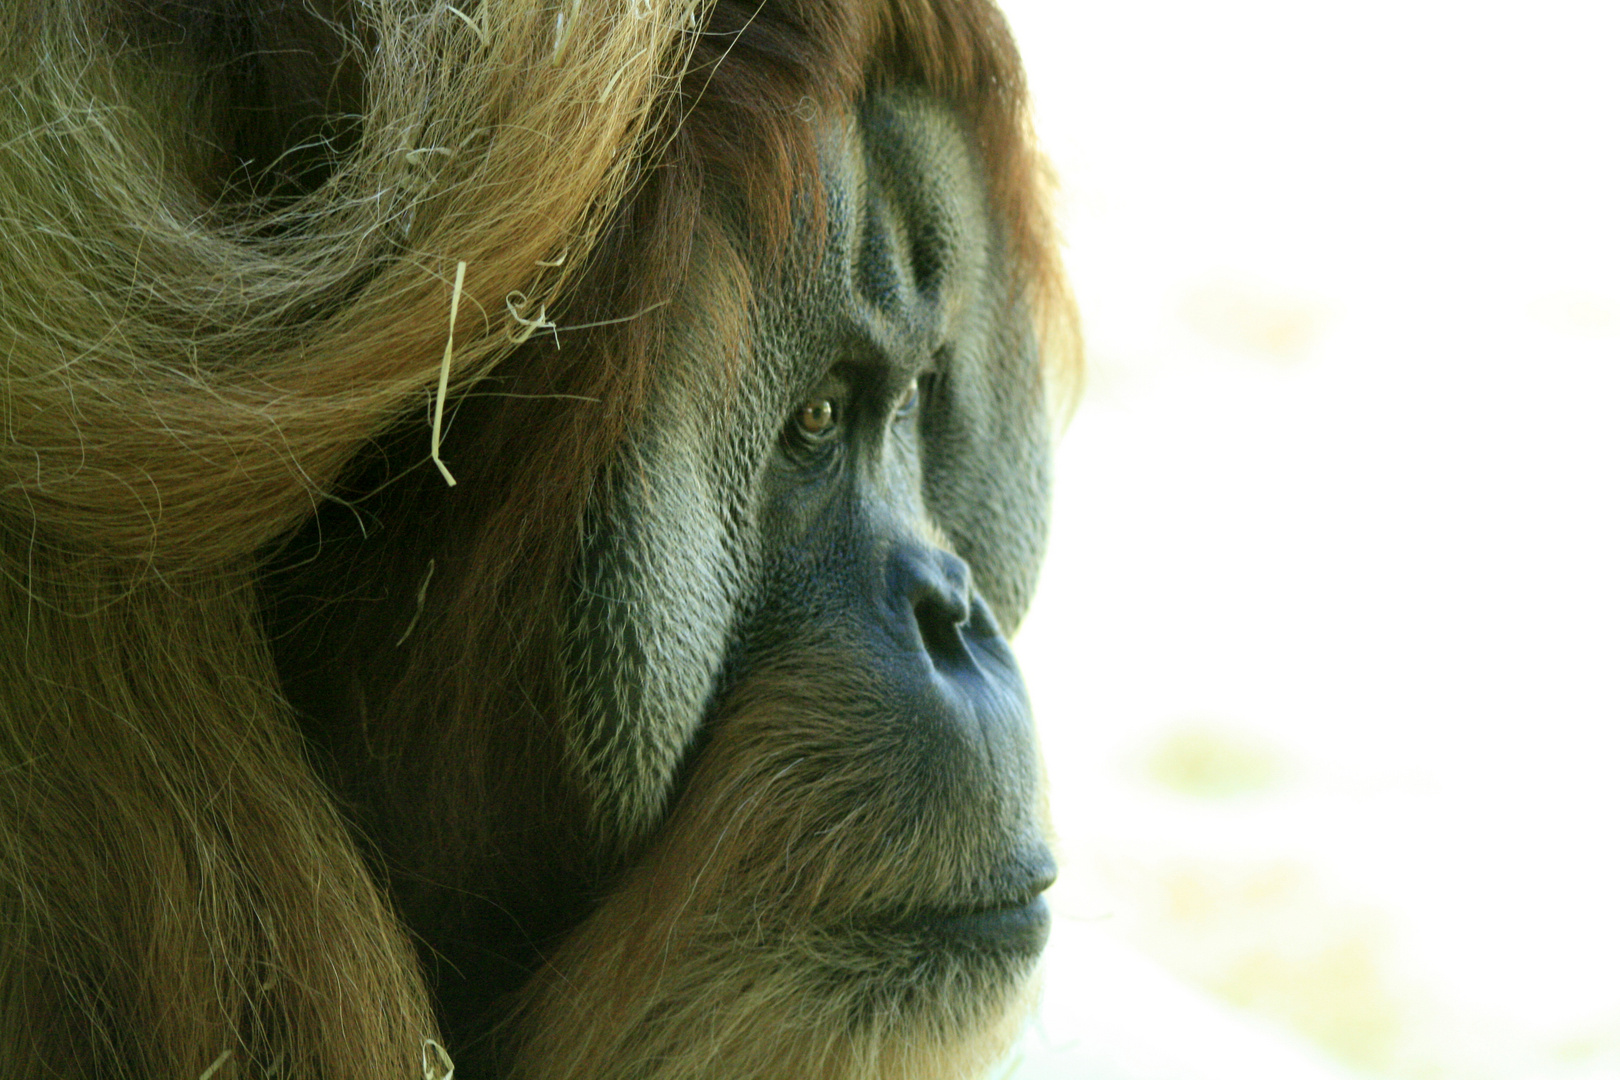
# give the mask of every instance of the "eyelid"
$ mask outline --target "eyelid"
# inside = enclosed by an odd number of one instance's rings
[[[824,439],[837,430],[842,419],[843,408],[837,398],[818,394],[800,402],[794,414],[793,423],[801,437],[816,440]],[[807,422],[811,413],[825,404],[827,413],[825,426],[814,430]]]
[[[900,419],[911,415],[916,412],[921,403],[923,395],[923,385],[927,375],[923,373],[913,377],[904,389],[894,412],[895,419]]]

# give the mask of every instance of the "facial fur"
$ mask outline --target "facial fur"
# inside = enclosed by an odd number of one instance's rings
[[[620,2],[377,0],[330,6],[11,2],[0,24],[1,311],[6,359],[0,386],[0,1075],[23,1077],[315,1076],[368,1080],[414,1073],[439,1042],[467,1075],[600,1078],[971,1076],[1015,1033],[1046,928],[1041,892],[1052,878],[1029,705],[1006,640],[1028,604],[1045,541],[1049,427],[1075,356],[1013,49],[1000,16],[983,0]]]

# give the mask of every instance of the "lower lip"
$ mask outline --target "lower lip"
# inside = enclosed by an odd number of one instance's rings
[[[1044,897],[1037,897],[1022,905],[934,918],[921,925],[925,933],[943,947],[949,949],[1036,957],[1044,947],[1050,927],[1050,910]]]

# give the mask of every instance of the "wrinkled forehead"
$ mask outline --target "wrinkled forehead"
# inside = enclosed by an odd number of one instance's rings
[[[867,96],[843,115],[817,116],[817,178],[803,189],[788,250],[774,257],[746,248],[747,224],[731,218],[742,211],[721,197],[710,204],[664,356],[653,409],[686,414],[696,427],[745,441],[773,439],[780,415],[838,365],[891,370],[908,377],[931,366],[934,355],[948,352],[977,367],[1002,368],[1022,384],[1038,377],[1024,351],[1009,352],[989,340],[1011,324],[1028,324],[1028,312],[1012,299],[1018,294],[1003,222],[990,201],[985,171],[970,127],[950,106],[915,89],[889,89]]]
[[[864,98],[850,114],[823,122],[819,143],[819,215],[803,218],[788,271],[769,276],[755,301],[762,359],[781,378],[801,385],[819,379],[833,362],[886,363],[915,369],[959,331],[965,314],[985,299],[1007,293],[1001,232],[988,204],[985,177],[964,121],[945,105],[913,90],[890,90]]]

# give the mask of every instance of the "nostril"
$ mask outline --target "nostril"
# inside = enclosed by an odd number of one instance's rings
[[[966,650],[961,637],[961,628],[966,622],[966,610],[935,596],[928,596],[917,603],[914,610],[917,625],[925,650],[935,660],[957,656]]]
[[[949,553],[936,549],[918,548],[896,555],[901,577],[899,593],[907,601],[924,649],[935,661],[963,656],[967,650],[961,634],[973,616],[970,569],[964,561]]]

